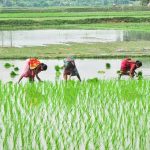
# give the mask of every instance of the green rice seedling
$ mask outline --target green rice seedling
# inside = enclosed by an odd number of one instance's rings
[[[56,78],[59,78],[61,74],[60,70],[59,72],[58,70],[56,73]]]
[[[142,71],[139,71],[137,74],[138,80],[139,80],[143,79],[143,75]]]
[[[58,80],[60,78],[61,72],[62,67],[61,67],[58,65],[55,66],[56,76],[56,80]]]
[[[63,66],[56,65],[55,68],[55,70],[56,72],[62,70],[63,68]]]
[[[118,71],[115,73],[120,74],[121,73],[120,70],[116,70]]]
[[[60,71],[60,66],[56,65],[55,68],[56,73],[58,71]]]
[[[13,81],[9,81],[6,83],[10,84],[13,84]]]
[[[15,73],[17,72],[11,71],[10,76],[13,78],[17,76],[19,74]]]
[[[143,75],[142,71],[138,71],[137,75],[140,76],[142,76]]]
[[[84,148],[89,149],[99,149],[100,147],[103,149],[142,149],[149,150],[149,137],[150,133],[149,128],[150,112],[149,114],[150,102],[150,94],[149,92],[150,80],[104,80],[92,79],[94,80],[82,81],[81,83],[76,81],[60,82],[51,83],[50,82],[19,84],[10,84],[8,83],[4,84],[0,81],[0,123],[0,145],[2,149],[51,149],[55,148],[60,149],[80,149]]]
[[[87,82],[96,82],[100,80],[97,78],[91,78],[93,79],[88,79]]]
[[[20,68],[16,67],[15,66],[14,71],[19,71],[19,69]]]
[[[5,63],[4,66],[5,68],[9,68],[13,66],[9,63]]]
[[[106,63],[106,69],[110,69],[111,68],[111,64],[110,63]]]

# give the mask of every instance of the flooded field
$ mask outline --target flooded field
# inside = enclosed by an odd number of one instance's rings
[[[78,70],[80,74],[81,78],[86,80],[90,78],[109,79],[116,79],[118,76],[117,72],[120,68],[121,59],[78,59],[75,61]],[[17,82],[20,74],[21,74],[23,66],[24,66],[25,62],[25,60],[0,60],[0,70],[1,74],[0,79],[1,80],[4,82],[13,81],[13,82]],[[42,80],[53,81],[55,81],[56,77],[56,73],[55,68],[56,65],[63,66],[63,59],[57,60],[58,59],[55,59],[51,60],[42,60],[40,61],[48,65],[48,70],[39,74]],[[149,59],[144,59],[142,60],[143,64],[142,68],[137,69],[137,71],[142,71],[144,76],[144,78],[148,78],[150,74],[150,67],[149,69],[150,63]],[[13,71],[15,66],[19,68],[19,71],[15,71],[18,75],[13,78],[10,75],[11,71]],[[5,63],[9,63],[14,65],[14,67],[6,68],[4,67]],[[107,69],[106,67],[106,63],[110,63],[110,69]],[[63,79],[63,70],[61,71],[60,80]],[[26,79],[24,79],[23,82],[26,82]],[[74,79],[76,79],[76,77],[71,77]]]
[[[0,31],[0,46],[5,47],[15,47],[34,46],[42,46],[50,44],[63,44],[71,42],[80,43],[84,43],[103,42],[107,42],[126,41],[135,41],[146,40],[150,40],[150,33],[144,32],[133,31],[113,30],[23,30],[19,31]]]

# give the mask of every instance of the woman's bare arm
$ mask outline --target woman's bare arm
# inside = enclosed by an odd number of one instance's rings
[[[38,75],[37,73],[36,75],[36,79],[37,77],[38,81],[42,81]]]
[[[24,75],[21,75],[18,81],[19,84],[21,80],[22,80],[23,76]]]
[[[35,70],[34,72],[36,77],[38,80],[39,81],[41,81],[40,77],[38,75],[39,72],[38,71],[41,66],[39,65]]]

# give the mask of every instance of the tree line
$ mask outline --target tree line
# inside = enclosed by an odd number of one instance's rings
[[[111,6],[127,4],[131,4],[135,2],[135,1],[139,2],[139,4],[143,5],[147,5],[150,1],[150,0],[31,0],[33,1],[29,0],[0,0],[0,6],[3,7],[41,7],[58,6]]]

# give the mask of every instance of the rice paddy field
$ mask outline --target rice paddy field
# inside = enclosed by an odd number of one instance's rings
[[[150,84],[150,80],[101,80],[91,79],[80,83],[76,81],[62,82],[53,83],[49,82],[19,84],[5,83],[0,82],[0,149],[30,149],[28,150],[37,149],[81,149],[88,149],[90,150],[95,149],[106,150],[110,149],[115,150],[148,150],[150,146],[150,94],[149,90]]]
[[[61,8],[57,8],[53,9],[52,8],[45,10],[47,9],[36,10],[31,8],[26,10],[23,9],[11,10],[8,9],[0,10],[0,30],[14,30],[35,29],[113,29],[132,30],[145,31],[149,32],[150,12],[148,7],[140,10],[136,10],[130,8],[130,9],[126,11],[123,9],[114,11],[110,10],[101,10],[94,8],[86,9],[88,8],[70,8],[61,10]]]
[[[4,12],[0,14],[0,20],[7,19],[5,20],[9,20],[22,19],[20,20],[27,19],[31,19],[31,18],[35,20],[43,20],[47,18],[48,19],[57,19],[74,20],[80,19],[95,18],[105,18],[122,17],[127,17],[144,18],[149,18],[150,14],[150,12],[148,11],[130,11],[126,12],[122,11],[118,12],[110,12],[112,11],[104,12],[105,11],[97,12],[39,12],[26,12],[26,13],[21,11],[19,12],[14,12],[10,13]]]

